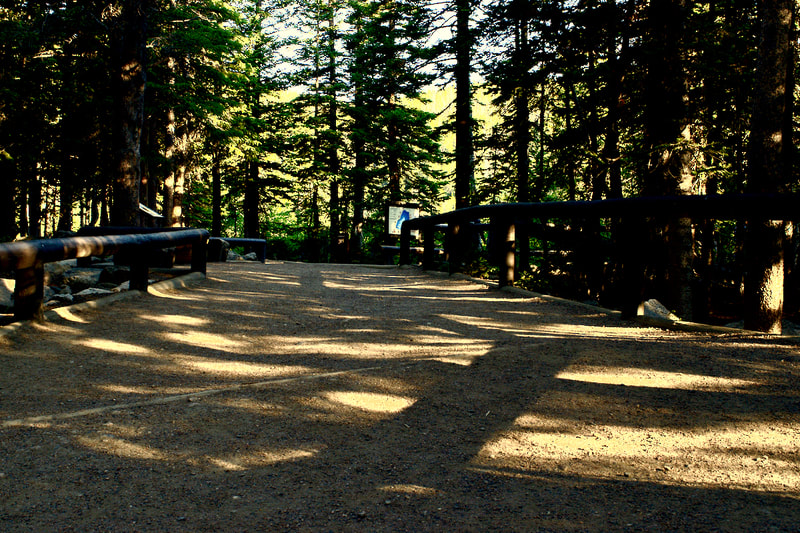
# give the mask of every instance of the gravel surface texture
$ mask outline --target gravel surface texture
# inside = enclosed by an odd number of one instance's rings
[[[791,339],[735,333],[684,333],[639,326],[597,309],[409,269],[268,262],[209,264],[208,278],[180,288],[152,288],[150,295],[65,313],[57,320],[15,328],[0,340],[0,531],[227,531],[800,531],[800,346]]]

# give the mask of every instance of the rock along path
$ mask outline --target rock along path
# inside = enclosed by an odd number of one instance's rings
[[[123,300],[43,324],[25,326],[0,339],[0,531],[796,531],[800,519],[800,350],[789,340],[733,334],[676,333],[636,326],[600,310],[408,269],[283,263],[210,263],[208,278],[180,289],[155,288],[148,297]]]

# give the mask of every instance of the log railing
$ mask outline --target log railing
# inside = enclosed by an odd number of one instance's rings
[[[44,290],[44,264],[69,259],[110,255],[124,250],[132,258],[130,288],[147,292],[149,268],[148,262],[153,250],[171,247],[188,245],[192,246],[191,271],[206,273],[206,260],[208,231],[201,229],[185,229],[183,230],[136,234],[85,236],[27,241],[0,244],[0,270],[15,272],[14,315],[17,320],[40,318],[42,313]]]
[[[444,255],[451,273],[458,271],[471,242],[469,236],[480,227],[489,234],[489,262],[498,269],[499,286],[513,285],[515,281],[517,238],[519,234],[530,235],[535,227],[542,228],[545,221],[552,219],[566,219],[586,221],[607,219],[614,220],[615,235],[610,239],[614,244],[614,259],[623,273],[623,287],[625,303],[621,305],[624,315],[635,315],[639,309],[644,291],[643,271],[649,258],[644,256],[642,245],[647,239],[647,224],[684,219],[695,221],[712,220],[737,220],[742,221],[773,220],[800,221],[800,195],[785,194],[781,195],[735,195],[648,197],[582,202],[561,202],[502,204],[476,206],[436,215],[409,220],[402,225],[400,244],[400,264],[410,264],[411,230],[420,230],[423,247],[422,265],[424,269],[434,269],[435,247],[435,232],[444,231]]]

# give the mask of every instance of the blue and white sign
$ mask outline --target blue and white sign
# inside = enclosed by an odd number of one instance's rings
[[[401,235],[401,226],[404,221],[419,217],[419,207],[403,206],[389,206],[388,219],[388,231],[389,235]],[[418,233],[415,230],[412,234]]]

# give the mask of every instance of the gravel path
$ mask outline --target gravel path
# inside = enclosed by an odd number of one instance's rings
[[[793,340],[735,334],[679,333],[638,326],[586,306],[497,290],[465,280],[421,273],[415,269],[272,263],[210,263],[208,278],[180,289],[156,289],[147,297],[121,300],[104,307],[72,313],[57,321],[21,327],[0,340],[0,531],[800,531],[800,350]]]

